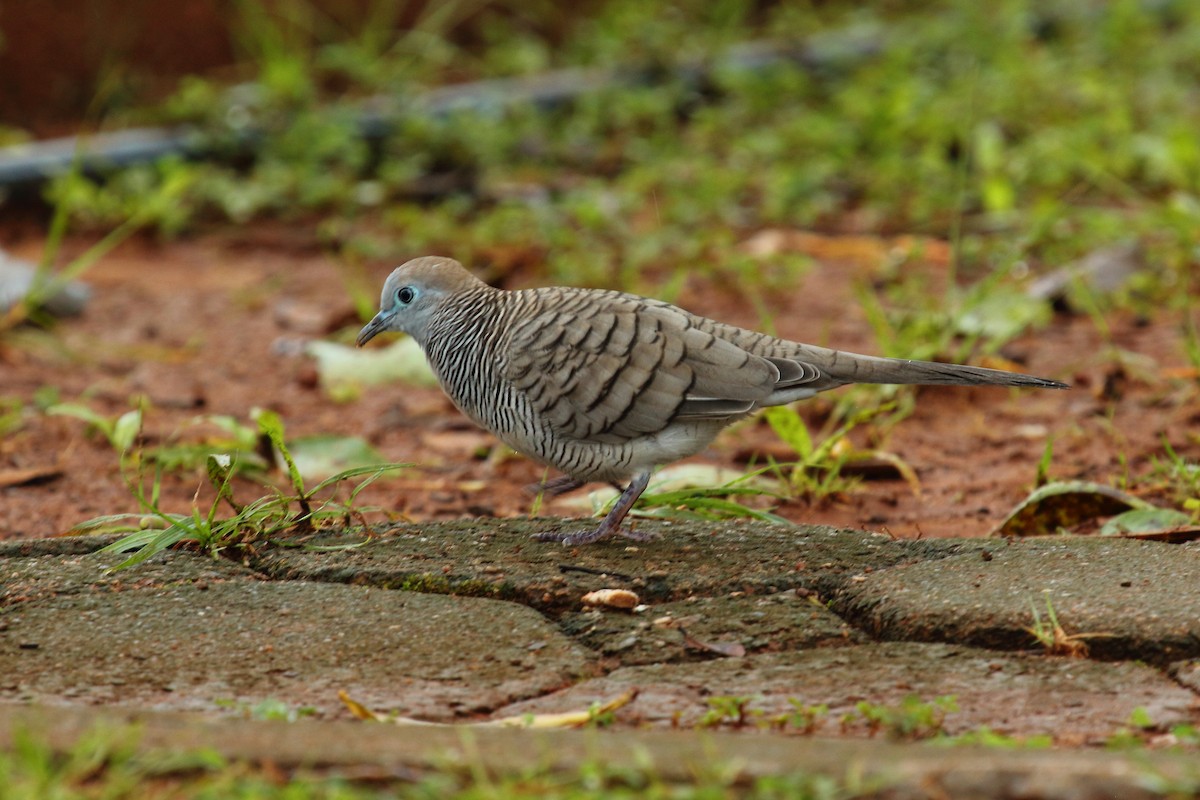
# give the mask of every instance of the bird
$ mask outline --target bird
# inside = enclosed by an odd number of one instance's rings
[[[594,482],[611,482],[624,490],[597,528],[574,533],[546,532],[535,537],[574,546],[622,535],[639,540],[647,537],[621,524],[645,489],[655,468],[701,452],[726,427],[764,407],[788,404],[846,384],[939,384],[1069,388],[1060,381],[982,367],[868,356],[790,341],[703,317],[666,302],[618,291],[576,287],[548,287],[512,290],[491,287],[450,257],[422,256],[396,267],[383,284],[379,312],[362,328],[355,341],[359,348],[384,331],[406,333],[420,345],[445,394],[461,412],[514,450],[564,473],[541,487],[554,495]]]

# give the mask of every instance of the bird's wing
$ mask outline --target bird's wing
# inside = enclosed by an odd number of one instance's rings
[[[536,411],[560,436],[608,442],[620,442],[661,431],[673,421],[684,417],[731,418],[747,413],[774,391],[783,370],[785,380],[802,379],[802,367],[754,355],[693,325],[687,315],[675,307],[613,292],[566,292],[545,303],[514,326],[505,351],[505,375],[510,384],[528,397]]]

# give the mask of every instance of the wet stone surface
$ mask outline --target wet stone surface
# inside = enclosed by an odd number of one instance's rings
[[[106,542],[75,540],[76,546],[67,545],[70,540],[53,540],[44,548],[25,548],[26,555],[12,558],[0,557],[0,607],[32,602],[64,594],[102,594],[175,585],[209,586],[224,581],[245,579],[262,580],[258,573],[229,561],[182,552],[165,553],[148,560],[137,568],[110,572],[108,568],[120,563],[126,556],[92,552]]]
[[[328,552],[274,550],[253,561],[253,566],[273,578],[318,580],[512,599],[554,614],[579,609],[582,594],[601,588],[630,588],[646,603],[670,602],[696,596],[761,595],[802,589],[826,596],[858,576],[894,565],[943,558],[988,547],[987,542],[960,540],[903,541],[872,533],[815,526],[777,526],[746,522],[714,523],[639,521],[639,530],[658,535],[648,544],[618,538],[575,549],[530,539],[533,534],[552,530],[579,531],[594,523],[583,521],[509,519],[429,525],[392,526],[381,538],[358,549]],[[318,541],[331,544],[355,538],[328,537]]]
[[[1138,659],[1161,664],[1200,653],[1200,548],[1125,540],[1066,537],[1017,542],[995,541],[986,553],[957,555],[934,562],[908,564],[877,572],[849,585],[834,604],[837,611],[872,634],[886,639],[957,642],[1004,649],[1028,648],[1033,638],[1025,628],[1034,625],[1033,609],[1048,621],[1047,599],[1066,634],[1080,636],[1094,659]]]
[[[599,608],[565,614],[560,620],[561,629],[607,659],[606,663],[628,665],[708,660],[719,654],[753,653],[837,646],[867,641],[868,637],[847,624],[812,595],[793,591],[769,595],[710,598],[694,597],[687,600],[645,606],[635,613]]]
[[[339,690],[377,709],[435,720],[485,713],[500,705],[553,690],[590,674],[587,653],[532,610],[510,603],[349,586],[300,582],[274,583],[248,579],[211,584],[174,585],[114,593],[63,595],[10,608],[0,619],[0,698],[47,703],[76,702],[215,711],[220,701],[249,704],[272,698],[296,707],[310,706],[327,715],[342,712]]]
[[[941,731],[956,733],[984,728],[1019,736],[1050,734],[1060,745],[1102,743],[1141,709],[1160,728],[1200,721],[1192,642],[1196,636],[1196,547],[1095,539],[904,541],[864,532],[819,527],[638,522],[660,536],[649,544],[618,540],[575,549],[533,541],[531,533],[590,524],[536,519],[393,526],[373,538],[333,533],[259,549],[240,564],[183,551],[164,552],[138,567],[109,573],[117,557],[91,552],[107,540],[57,540],[6,545],[0,551],[0,699],[26,703],[106,705],[228,713],[270,698],[292,708],[313,707],[322,718],[347,716],[339,691],[375,711],[431,720],[460,721],[528,713],[578,711],[636,688],[639,696],[616,714],[617,725],[694,728],[713,715],[713,704],[737,702],[747,711],[740,730],[756,730],[771,720],[796,733],[807,707],[828,706],[811,724],[817,735],[878,736],[859,707],[896,710],[953,696],[958,710],[939,709]],[[1047,656],[1030,635],[1030,600],[1043,601],[1044,588],[1068,633],[1111,632],[1114,638],[1086,640],[1100,660]],[[632,610],[588,606],[582,597],[600,588],[632,591],[640,604]]]
[[[826,734],[869,733],[867,722],[854,713],[860,700],[875,706],[901,707],[908,697],[930,704],[938,697],[953,696],[958,710],[945,714],[942,730],[953,735],[986,726],[995,731],[1016,736],[1052,733],[1059,741],[1076,744],[1101,742],[1127,723],[1134,708],[1142,707],[1156,723],[1167,726],[1194,720],[1196,696],[1152,668],[1128,662],[1114,664],[1029,654],[1000,653],[971,647],[908,643],[878,643],[834,649],[818,649],[688,664],[661,664],[620,668],[601,678],[587,680],[554,695],[512,705],[503,713],[535,713],[583,707],[636,687],[640,692],[634,703],[617,712],[620,720],[634,725],[693,727],[703,719],[714,698],[749,697],[747,728],[805,706],[828,705],[816,732]],[[840,719],[848,713],[853,716],[844,732]]]

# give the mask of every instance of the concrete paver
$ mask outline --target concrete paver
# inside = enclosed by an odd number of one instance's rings
[[[8,609],[0,635],[0,698],[30,702],[82,702],[213,711],[219,699],[251,704],[269,698],[334,714],[340,710],[339,689],[378,709],[436,720],[483,712],[517,699],[539,695],[590,674],[588,654],[530,609],[511,603],[342,585],[246,580],[207,585],[178,585],[113,593],[64,595]]]
[[[854,576],[899,564],[943,558],[988,547],[980,540],[896,540],[879,534],[817,526],[781,526],[747,522],[670,522],[639,520],[639,531],[657,534],[649,544],[620,539],[580,548],[567,548],[530,540],[533,533],[582,529],[591,524],[587,520],[509,519],[486,521],[392,526],[384,537],[362,548],[328,552],[293,549],[266,551],[252,565],[273,578],[345,582],[512,599],[550,613],[579,609],[582,595],[597,588],[631,588],[648,604],[734,593],[757,595],[802,589],[825,595],[837,590]],[[339,544],[354,537],[334,537],[321,540]]]
[[[626,613],[610,609],[595,609],[566,613],[559,620],[561,629],[604,657],[608,663],[628,665],[707,660],[716,652],[729,653],[732,647],[751,653],[839,646],[868,641],[869,637],[846,623],[812,595],[794,592],[783,592],[763,596],[695,597],[686,600],[654,604],[637,613]]]
[[[103,715],[71,717],[73,706],[118,708],[142,718],[154,708],[229,713],[218,699],[248,705],[267,699],[316,708],[323,719],[345,714],[339,690],[377,711],[448,722],[536,712],[576,711],[636,687],[639,697],[616,714],[619,732],[588,740],[587,752],[623,753],[631,735],[663,762],[707,746],[693,730],[665,740],[630,732],[635,725],[695,727],[714,698],[748,698],[748,731],[799,706],[828,705],[816,733],[858,737],[853,743],[763,735],[718,738],[720,751],[770,771],[786,764],[831,773],[854,763],[909,788],[937,786],[949,796],[1134,797],[1148,777],[1135,762],[1072,752],[1066,761],[996,750],[931,757],[921,749],[883,746],[855,707],[861,701],[878,710],[953,695],[958,706],[938,724],[949,734],[986,728],[1013,735],[1050,734],[1063,746],[1103,742],[1141,708],[1162,730],[1178,724],[1199,725],[1200,547],[1093,539],[899,541],[866,532],[744,523],[638,523],[661,536],[648,544],[619,541],[572,549],[530,541],[530,533],[588,525],[588,521],[492,520],[393,527],[362,547],[347,550],[262,547],[239,564],[174,550],[127,571],[105,573],[117,558],[93,553],[106,539],[43,540],[0,544],[0,701],[0,737],[4,715],[49,714],[51,732]],[[301,763],[305,756],[347,764],[311,741],[328,741],[327,720],[268,730],[239,720],[228,736],[262,742],[250,750],[283,763]],[[1029,633],[1032,600],[1042,612],[1047,595],[1068,633],[1113,633],[1088,642],[1093,660],[1046,656]],[[507,755],[516,746],[513,767],[553,761],[580,740],[565,732],[525,740],[508,731],[487,746]],[[457,738],[350,723],[348,738],[407,747],[416,763],[429,764],[434,741],[453,746]],[[584,607],[582,595],[599,588],[630,589],[644,605],[634,612]],[[217,724],[150,715],[163,730],[184,726]],[[334,532],[307,544],[345,544],[356,537]],[[1171,773],[1177,785],[1200,785],[1199,774]],[[928,796],[902,789],[888,796]]]
[[[1153,668],[1129,662],[1106,664],[1093,661],[998,652],[963,646],[909,643],[878,643],[685,664],[658,664],[617,669],[604,677],[586,680],[553,695],[519,702],[503,710],[502,714],[543,713],[584,707],[636,687],[640,692],[635,702],[617,712],[619,718],[641,725],[692,727],[703,717],[713,696],[748,697],[756,719],[762,720],[794,711],[794,703],[809,706],[824,704],[830,707],[818,732],[838,734],[840,718],[864,700],[873,705],[899,708],[909,696],[927,704],[942,696],[954,696],[958,710],[945,715],[944,730],[954,735],[984,726],[1015,737],[1051,733],[1065,742],[1102,742],[1127,723],[1135,708],[1143,708],[1154,722],[1167,727],[1195,720],[1196,696]],[[867,726],[859,718],[851,727],[861,735]]]
[[[101,594],[169,585],[211,584],[227,580],[262,579],[258,573],[230,561],[181,552],[149,560],[136,569],[107,572],[106,567],[121,563],[125,556],[94,553],[105,542],[101,540],[73,539],[44,540],[45,545],[36,549],[27,546],[23,555],[4,557],[4,548],[0,547],[0,607],[25,603],[62,594]],[[21,553],[20,549],[14,546],[8,549]]]
[[[1067,634],[1103,634],[1083,640],[1093,657],[1108,659],[1137,659],[1159,663],[1200,655],[1200,549],[1159,543],[1082,537],[1057,537],[1027,541],[997,541],[984,553],[958,555],[932,562],[913,563],[875,572],[846,587],[834,605],[841,614],[874,635],[889,639],[955,642],[1007,649],[1030,647],[1033,639],[1026,629],[1034,624],[1032,607],[1047,620],[1047,597]]]

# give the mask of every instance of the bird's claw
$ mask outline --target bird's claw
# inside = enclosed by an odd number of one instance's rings
[[[646,542],[657,538],[657,533],[649,531],[640,531],[630,528],[624,528],[617,530],[608,529],[603,523],[598,528],[567,534],[555,531],[543,532],[531,535],[532,540],[556,542],[566,546],[575,546],[593,543],[602,539],[620,536],[638,542]]]

